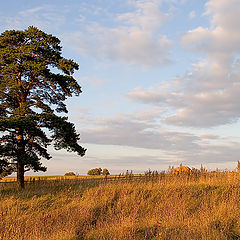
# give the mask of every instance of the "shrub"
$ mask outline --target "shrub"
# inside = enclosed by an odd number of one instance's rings
[[[110,175],[110,171],[109,173],[108,169],[104,168],[102,174],[105,176]]]
[[[96,169],[92,169],[88,171],[88,175],[101,175],[102,173],[102,169],[100,168],[94,168]]]
[[[77,175],[73,172],[68,172],[67,174],[66,172],[64,176],[75,176]]]

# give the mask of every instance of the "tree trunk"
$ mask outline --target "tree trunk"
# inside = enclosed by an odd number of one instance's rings
[[[19,160],[17,163],[17,183],[19,188],[23,189],[24,187],[24,163],[23,165],[22,161]]]
[[[24,165],[23,160],[25,151],[25,147],[23,143],[23,135],[22,131],[19,131],[19,134],[17,136],[18,145],[18,149],[17,166],[17,183],[19,188],[22,189],[24,188]]]

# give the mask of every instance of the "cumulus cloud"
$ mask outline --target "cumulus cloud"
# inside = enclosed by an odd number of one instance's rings
[[[205,127],[215,126],[234,122],[238,120],[240,116],[239,104],[240,88],[240,63],[239,59],[240,49],[240,32],[239,30],[240,24],[238,20],[240,13],[240,2],[235,0],[228,1],[210,0],[206,5],[206,14],[210,16],[211,23],[209,28],[198,27],[187,32],[182,38],[182,43],[187,49],[204,53],[206,58],[192,65],[192,70],[185,75],[169,82],[164,83],[160,86],[155,86],[145,90],[138,88],[126,95],[131,99],[144,103],[148,103],[167,106],[171,111],[168,116],[163,119],[164,123],[182,126]]]
[[[165,64],[169,62],[169,53],[171,45],[171,41],[166,36],[159,31],[164,22],[169,18],[169,14],[164,12],[160,9],[162,1],[158,0],[153,0],[149,1],[135,1],[130,3],[134,10],[116,15],[114,21],[116,22],[116,26],[107,27],[96,22],[85,22],[84,28],[80,31],[68,35],[66,40],[72,43],[74,48],[78,50],[82,54],[96,58],[125,62],[129,64],[134,64],[146,66]]]

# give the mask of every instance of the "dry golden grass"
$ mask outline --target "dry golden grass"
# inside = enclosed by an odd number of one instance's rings
[[[34,180],[35,181],[55,180],[64,180],[69,179],[73,180],[80,179],[99,179],[104,178],[106,177],[102,175],[92,176],[85,176],[81,175],[83,176],[25,176],[25,181],[30,182]],[[1,179],[0,178],[0,182],[16,182],[17,178],[15,177],[5,177]]]
[[[17,191],[13,183],[1,183],[0,218],[0,240],[54,240],[107,239],[111,240],[158,239],[240,239],[240,177],[238,173],[228,173],[210,173],[193,176],[184,176],[160,175],[156,177],[146,177],[115,181],[106,181],[93,179],[52,181],[39,182],[28,184],[23,191]]]

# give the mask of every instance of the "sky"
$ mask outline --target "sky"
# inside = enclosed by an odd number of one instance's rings
[[[234,170],[240,157],[240,23],[240,0],[97,0],[47,0],[10,0],[2,1],[0,12],[0,33],[10,29],[23,30],[35,26],[47,33],[57,36],[61,41],[63,56],[75,60],[81,67],[74,75],[84,92],[77,97],[68,98],[67,103],[69,121],[73,122],[81,136],[80,144],[88,150],[83,158],[74,153],[69,153],[63,150],[56,151],[49,146],[53,159],[42,163],[49,168],[45,175],[57,175],[72,171],[78,174],[86,174],[89,169],[97,167],[107,168],[113,175],[131,170],[135,173],[142,173],[148,169],[161,171],[167,170],[169,165],[177,166],[181,164],[199,168],[201,164],[209,170],[222,169]],[[29,175],[38,175],[30,172]]]

